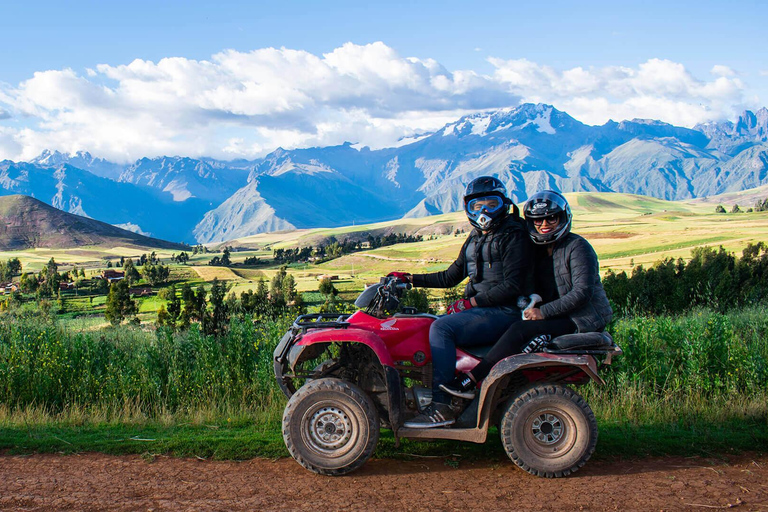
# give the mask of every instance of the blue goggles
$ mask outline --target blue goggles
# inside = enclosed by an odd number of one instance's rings
[[[487,213],[494,213],[504,207],[504,201],[502,197],[497,195],[492,195],[488,196],[483,196],[472,199],[467,204],[467,211],[473,213],[479,213],[484,210]]]

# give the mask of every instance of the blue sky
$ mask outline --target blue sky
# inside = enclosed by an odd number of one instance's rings
[[[201,150],[219,157],[257,156],[277,147],[338,143],[356,134],[369,145],[384,145],[400,136],[433,128],[459,114],[528,101],[547,101],[590,124],[616,117],[654,117],[686,126],[711,118],[729,118],[742,109],[768,105],[767,3],[754,1],[536,2],[384,2],[371,5],[359,2],[60,2],[3,3],[0,12],[0,102],[0,158],[26,158],[44,146],[67,151],[86,149],[116,159],[169,151],[191,154]],[[284,96],[279,93],[306,69],[321,74],[329,91],[318,91],[311,82]],[[185,111],[175,121],[153,114],[159,104]],[[338,80],[346,81],[347,98],[328,101]],[[298,63],[294,54],[252,54],[270,48],[302,51]],[[277,107],[250,108],[248,101],[263,101],[274,96]],[[173,90],[186,87],[197,100],[183,102]],[[239,89],[255,82],[262,88],[237,99]],[[141,69],[124,69],[137,58],[148,64]],[[342,56],[326,62],[322,57],[343,48]],[[372,62],[388,71],[360,70]],[[434,80],[445,75],[452,86],[441,86]],[[410,56],[419,60],[417,68],[400,69],[408,66]],[[260,80],[266,64],[273,81]],[[155,98],[156,88],[174,97]],[[161,60],[177,57],[170,70]],[[72,71],[35,77],[34,73]],[[236,66],[252,70],[239,76]],[[303,62],[310,55],[324,62]],[[421,102],[431,103],[422,110],[414,106]],[[156,141],[141,140],[148,132]],[[362,89],[359,100],[348,99]],[[107,138],[123,138],[117,145]],[[143,117],[140,127],[132,117]],[[377,103],[376,94],[387,96]]]

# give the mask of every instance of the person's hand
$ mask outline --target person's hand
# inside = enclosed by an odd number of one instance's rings
[[[544,318],[539,308],[532,308],[524,311],[523,313],[525,320],[543,320]]]
[[[400,272],[391,272],[385,277],[393,277],[401,281],[410,283],[412,282],[411,275],[410,273]]]
[[[467,310],[472,308],[473,306],[469,299],[460,299],[451,304],[446,310],[446,314],[452,314]]]

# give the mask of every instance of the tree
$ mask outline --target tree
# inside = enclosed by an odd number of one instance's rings
[[[289,274],[283,279],[282,288],[282,294],[286,303],[286,304],[290,304],[297,305],[297,300],[299,296],[296,289],[295,280],[293,276]]]
[[[268,290],[265,278],[260,278],[257,284],[256,295],[261,301],[266,301],[268,297]]]
[[[177,295],[175,286],[171,285],[170,287],[161,289],[162,295],[159,292],[158,296],[168,301],[167,306],[161,306],[161,308],[158,312],[158,325],[164,325],[175,328],[182,316],[182,311],[181,300]]]
[[[181,311],[181,301],[177,295],[175,286],[171,285],[168,294],[169,296],[167,310],[172,319],[175,321],[180,317]]]
[[[125,275],[125,280],[130,284],[132,284],[140,279],[140,276],[138,271],[134,265],[133,260],[129,257],[126,261],[125,259],[123,267]]]
[[[338,291],[333,284],[332,280],[329,278],[324,278],[320,280],[318,291],[327,298],[332,295],[335,296],[338,294]]]
[[[287,302],[284,295],[283,281],[284,281],[287,275],[286,267],[282,266],[272,279],[270,285],[270,291],[269,293],[271,301],[276,304],[285,305]]]
[[[739,204],[734,204],[734,205],[731,210],[731,213],[741,213],[741,211],[738,205]]]
[[[726,213],[726,212],[725,208],[721,205],[717,205],[715,209],[715,213]]]
[[[142,271],[143,276],[151,286],[157,286],[166,282],[170,275],[170,268],[161,264],[156,265],[151,263],[148,263],[143,266]]]
[[[99,294],[103,294],[108,293],[109,287],[109,283],[107,279],[97,279],[96,282],[96,292]]]
[[[228,267],[231,265],[230,254],[230,249],[229,247],[225,247],[221,259],[221,265],[224,266]]]
[[[195,295],[189,283],[183,283],[181,290],[181,298],[184,304],[180,318],[183,325],[188,325],[190,320],[194,317],[196,317],[195,303]]]
[[[119,325],[127,316],[135,315],[138,311],[136,303],[130,297],[128,280],[120,280],[110,286],[110,290],[107,297],[105,315],[106,319],[114,326]]]
[[[0,262],[0,281],[9,281],[15,276],[21,274],[22,266],[20,260],[17,258],[12,258],[5,262]]]
[[[210,304],[212,308],[211,312],[204,315],[203,330],[206,334],[218,336],[224,333],[229,321],[229,313],[225,299],[227,288],[226,284],[219,281],[218,278],[214,278],[210,292]]]
[[[41,271],[40,276],[41,281],[38,290],[38,295],[41,297],[52,297],[58,294],[61,278],[58,272],[58,266],[54,258],[51,258]]]
[[[404,295],[401,304],[404,307],[413,307],[419,312],[427,312],[432,313],[429,302],[429,298],[425,289],[414,289],[408,290]]]
[[[33,293],[37,291],[38,287],[38,280],[34,273],[26,273],[21,275],[20,281],[19,283],[21,291],[25,293]]]

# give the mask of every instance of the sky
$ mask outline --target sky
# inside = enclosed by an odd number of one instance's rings
[[[535,102],[549,103],[587,124],[601,124],[611,119],[653,118],[686,127],[712,120],[734,120],[741,111],[768,105],[767,3],[755,1],[641,1],[435,2],[336,2],[330,1],[234,2],[60,1],[0,4],[0,159],[29,160],[45,149],[71,153],[82,150],[118,162],[163,155],[208,156],[225,159],[261,157],[275,149],[341,144],[346,141],[383,148],[406,136],[433,131],[465,114]]]

